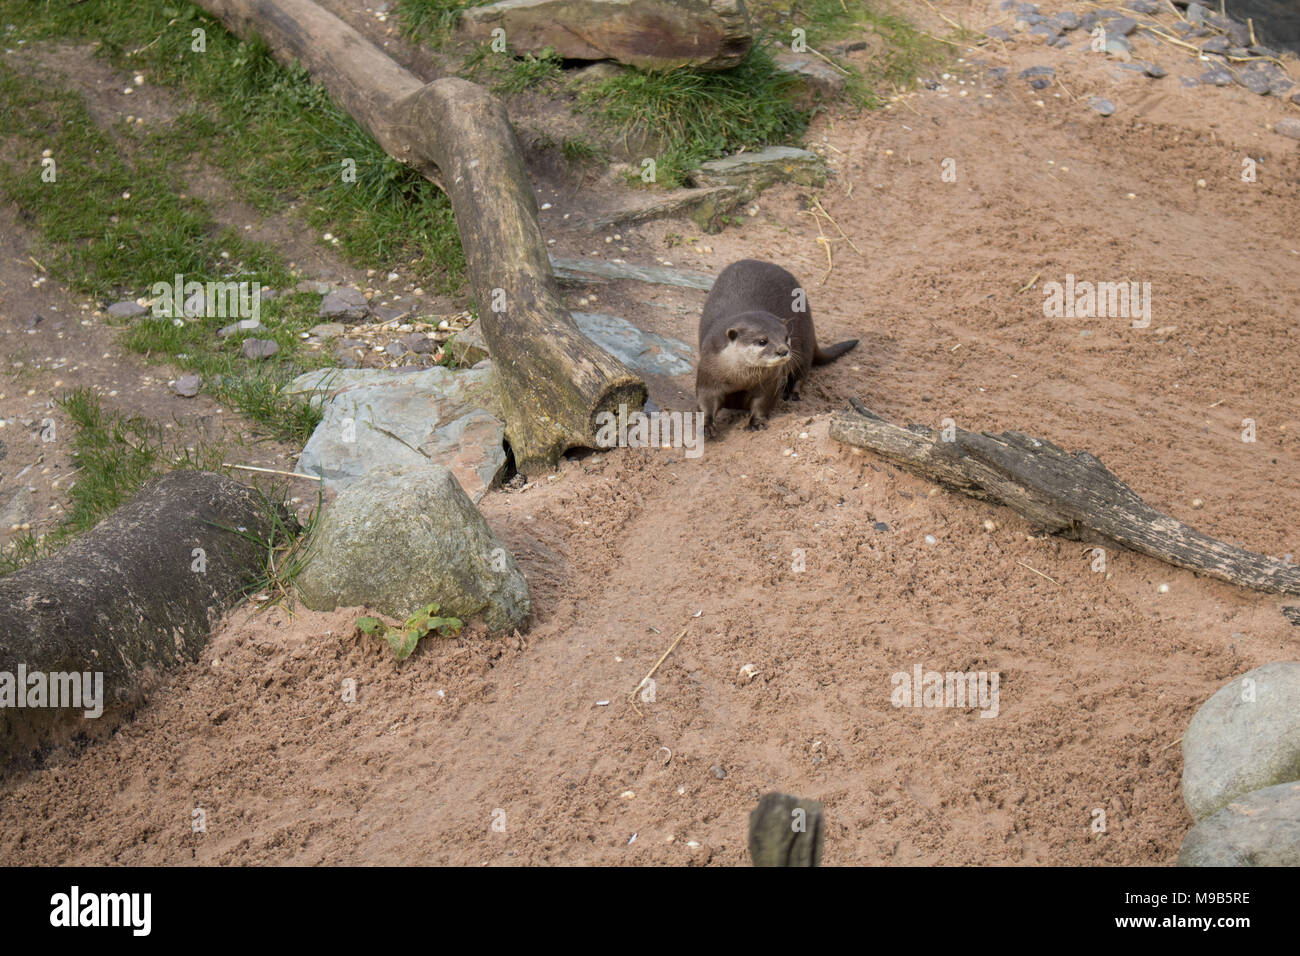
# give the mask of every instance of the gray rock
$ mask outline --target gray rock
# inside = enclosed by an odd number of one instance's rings
[[[1177,862],[1178,866],[1300,866],[1300,783],[1290,782],[1252,791],[1239,797],[1192,828],[1184,839]]]
[[[1078,29],[1080,25],[1080,18],[1078,14],[1071,11],[1063,11],[1055,14],[1047,21],[1063,31],[1072,31]]]
[[[1011,35],[1006,29],[999,25],[992,25],[986,31],[986,35],[993,39],[1005,42],[1011,40]]]
[[[393,358],[399,358],[406,353],[407,349],[406,345],[399,340],[388,343],[384,348],[384,352],[389,356]]]
[[[1209,84],[1222,87],[1231,85],[1234,81],[1232,74],[1222,66],[1213,66],[1199,77],[1199,81],[1203,84]]]
[[[337,338],[346,334],[347,328],[344,324],[335,322],[329,323],[322,323],[312,327],[309,331],[309,334],[323,338]]]
[[[176,379],[172,384],[172,391],[177,395],[181,397],[190,398],[196,396],[202,383],[202,377],[196,374],[185,374]]]
[[[1027,80],[1036,77],[1054,77],[1056,71],[1053,67],[1044,65],[1040,65],[1027,68],[1019,72],[1019,78]]]
[[[406,317],[411,314],[411,309],[406,307],[387,305],[373,306],[371,310],[376,320],[382,322],[386,322],[398,320]]]
[[[1042,23],[1031,27],[1027,32],[1029,35],[1043,38],[1049,41],[1054,41],[1060,33],[1059,29],[1046,23]]]
[[[1199,85],[1200,81],[1196,78],[1187,76],[1180,77],[1180,82],[1183,87],[1190,88]]]
[[[1123,57],[1132,53],[1133,47],[1131,43],[1123,36],[1112,36],[1108,35],[1105,46],[1105,52],[1110,55]]]
[[[456,364],[462,367],[472,366],[488,357],[489,353],[487,346],[482,334],[481,322],[476,321],[465,329],[457,333],[448,341],[447,346]]]
[[[22,327],[26,330],[31,330],[36,328],[43,320],[43,316],[38,313],[32,313],[22,321]]]
[[[1188,5],[1186,13],[1186,17],[1189,22],[1198,26],[1204,24],[1210,14],[1208,9],[1200,4],[1194,2]]]
[[[1287,117],[1276,122],[1273,128],[1275,133],[1294,139],[1300,140],[1300,120],[1292,117]]]
[[[1217,16],[1210,16],[1207,21],[1211,25],[1223,30],[1233,46],[1243,48],[1250,46],[1250,33],[1246,25],[1225,17]]]
[[[1251,92],[1261,96],[1269,94],[1272,80],[1270,76],[1266,71],[1261,69],[1256,64],[1252,64],[1239,71],[1238,77],[1240,84]]]
[[[223,327],[217,333],[218,337],[222,338],[226,338],[241,331],[248,331],[261,328],[260,320],[253,318],[241,320]]]
[[[741,190],[740,201],[747,201],[775,182],[793,182],[807,186],[819,186],[825,183],[827,170],[824,160],[815,153],[794,147],[774,146],[755,151],[729,156],[703,163],[693,175],[694,185],[702,187],[734,186]]]
[[[1142,15],[1153,15],[1161,11],[1161,6],[1154,0],[1129,0],[1125,5],[1127,9]]]
[[[380,465],[422,466],[431,462],[449,467],[475,502],[499,479],[505,466],[504,433],[491,370],[454,370],[438,366],[416,371],[380,369],[320,370],[299,376],[284,389],[284,395],[323,407],[323,417],[300,455],[294,471],[323,478],[328,489],[346,488]]]
[[[359,367],[358,359],[352,354],[346,350],[339,349],[335,351],[334,356],[339,366],[344,369],[355,369]]]
[[[1061,35],[1047,45],[1063,49],[1070,45],[1070,40],[1067,36]]]
[[[1300,779],[1300,661],[1289,661],[1266,664],[1234,679],[1209,698],[1194,715],[1183,737],[1182,749],[1184,760],[1182,783],[1184,800],[1193,818],[1199,821],[1250,791]]]
[[[334,285],[330,282],[325,280],[302,279],[296,284],[295,290],[300,293],[312,293],[322,295],[326,295],[332,291]]]
[[[328,292],[323,299],[318,313],[323,317],[344,322],[357,322],[366,318],[370,310],[368,301],[360,291],[349,287],[345,287]]]
[[[145,314],[148,310],[144,307],[137,304],[136,302],[127,300],[115,303],[109,306],[106,311],[108,315],[117,318],[134,318]]]
[[[1161,78],[1167,75],[1167,70],[1157,64],[1149,62],[1141,63],[1147,76],[1154,78]]]
[[[1279,98],[1285,98],[1290,91],[1294,88],[1295,84],[1286,76],[1275,76],[1270,79],[1269,93]]]
[[[29,485],[24,484],[12,493],[8,501],[0,512],[0,533],[7,533],[12,526],[32,522],[35,513],[34,492]]]
[[[467,620],[480,614],[490,630],[500,631],[523,625],[531,611],[528,584],[513,557],[500,542],[449,469],[428,463],[420,466],[381,466],[343,491],[323,515],[307,547],[304,568],[296,582],[306,606],[323,611],[343,606],[365,606],[402,620],[430,602],[438,602],[440,614]]]
[[[433,352],[436,343],[423,332],[412,332],[400,337],[399,341],[410,351],[417,354],[427,354]]]
[[[572,315],[581,332],[634,371],[667,376],[687,374],[693,369],[694,350],[686,343],[642,330],[626,320],[616,316],[597,313],[573,312]]]
[[[1299,90],[1291,94],[1290,101],[1295,105],[1300,106],[1300,90]]]
[[[1213,36],[1206,41],[1201,47],[1202,53],[1226,53],[1231,45],[1227,37],[1221,36]]]
[[[266,339],[248,338],[241,343],[241,352],[245,358],[252,360],[262,360],[273,356],[279,352],[279,346],[275,341]]]
[[[567,259],[550,257],[553,272],[557,280],[579,281],[588,283],[622,279],[630,279],[648,283],[700,289],[707,291],[711,289],[714,281],[713,277],[689,271],[659,266],[640,266],[631,264],[582,259]]]
[[[1127,17],[1122,17],[1109,22],[1106,27],[1107,32],[1113,34],[1117,34],[1121,36],[1127,36],[1133,33],[1137,26],[1137,22],[1133,18]]]
[[[830,96],[836,96],[844,90],[846,83],[845,75],[825,61],[808,53],[797,53],[782,49],[774,53],[773,60],[778,71],[794,76],[812,88]]]
[[[1092,97],[1089,101],[1090,108],[1104,116],[1110,116],[1115,112],[1116,108],[1114,104],[1110,100],[1099,97]]]

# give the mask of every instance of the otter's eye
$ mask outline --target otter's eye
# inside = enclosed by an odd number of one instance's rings
[[[768,339],[764,337],[758,340],[758,344],[761,346],[766,346],[768,343]]]

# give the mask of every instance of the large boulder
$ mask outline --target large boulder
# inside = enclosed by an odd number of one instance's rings
[[[564,59],[589,60],[611,59],[646,70],[666,70],[688,66],[714,70],[736,66],[746,58],[754,38],[742,0],[504,0],[464,11],[461,21],[462,30],[473,40],[489,41],[494,30],[503,28],[508,46],[515,53],[538,53],[549,47]]]
[[[116,725],[125,711],[140,701],[158,676],[196,659],[219,616],[240,598],[242,588],[257,578],[264,549],[254,539],[270,535],[271,511],[257,491],[220,474],[179,470],[148,481],[130,501],[51,556],[0,579],[0,766],[72,737],[94,737]],[[81,694],[84,706],[50,707],[55,680],[63,690]],[[32,681],[46,684],[47,696],[41,704],[33,707]],[[97,707],[83,700],[102,688],[102,715],[86,716]],[[18,702],[19,683],[23,684],[25,707]],[[74,674],[80,678],[76,690],[69,682]]]
[[[1184,800],[1192,816],[1199,822],[1248,792],[1300,779],[1300,662],[1286,661],[1267,664],[1241,675],[1211,696],[1192,718],[1182,740],[1184,764],[1182,783]]]
[[[1300,782],[1291,782],[1256,790],[1237,798],[1190,830],[1183,842],[1177,862],[1179,866],[1300,866]]]
[[[429,464],[416,467],[382,466],[345,489],[323,515],[306,549],[305,565],[296,582],[306,606],[322,611],[344,606],[364,606],[403,620],[428,603],[437,602],[440,615],[468,619],[481,613],[490,630],[499,631],[523,625],[531,609],[527,582],[510,554],[501,544],[448,468]]]
[[[448,466],[475,503],[498,480],[505,468],[504,429],[490,369],[453,370],[436,366],[417,371],[375,369],[323,370],[301,375],[286,387],[285,395],[323,405],[323,416],[296,463],[295,472],[322,478],[328,490],[342,490],[380,465],[419,466],[430,463]]]

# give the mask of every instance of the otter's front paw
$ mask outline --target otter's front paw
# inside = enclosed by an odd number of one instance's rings
[[[768,426],[767,421],[758,421],[752,420],[745,426],[745,430],[750,431],[765,430]]]

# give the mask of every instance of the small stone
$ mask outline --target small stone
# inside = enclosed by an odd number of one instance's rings
[[[738,686],[745,686],[753,681],[759,672],[756,666],[752,664],[746,664],[740,670],[737,677],[737,682]]]
[[[434,351],[434,342],[426,334],[418,332],[413,332],[401,337],[399,341],[401,341],[409,351],[419,354],[426,354]]]
[[[397,358],[405,354],[407,350],[405,344],[400,341],[395,341],[387,344],[384,349],[384,352],[391,357]]]
[[[235,322],[220,329],[217,334],[219,338],[225,338],[235,334],[241,331],[247,331],[260,328],[260,320],[256,319],[246,319]]]
[[[1020,72],[1019,77],[1027,80],[1036,77],[1044,76],[1050,77],[1054,76],[1056,71],[1053,67],[1044,65],[1028,67]]]
[[[1161,11],[1160,5],[1154,0],[1130,0],[1125,5],[1127,9],[1142,15],[1153,15]]]
[[[1133,48],[1130,42],[1125,38],[1121,36],[1117,36],[1108,38],[1105,45],[1105,51],[1108,55],[1123,59],[1127,59],[1132,53]]]
[[[1031,27],[1027,32],[1028,35],[1042,38],[1046,40],[1053,40],[1058,36],[1060,31],[1056,28],[1046,23],[1042,23]]]
[[[309,331],[310,335],[328,339],[329,338],[337,338],[344,335],[348,329],[343,323],[322,323],[312,327]]]
[[[1187,6],[1186,16],[1187,20],[1193,24],[1198,25],[1203,25],[1206,21],[1210,11],[1199,3],[1193,2]]]
[[[1183,87],[1188,88],[1197,86],[1200,82],[1197,78],[1186,76],[1180,77],[1180,82]]]
[[[1222,36],[1214,36],[1207,40],[1201,47],[1202,53],[1227,53],[1231,45],[1229,38]]]
[[[881,532],[888,532],[890,529],[888,525],[884,522],[875,522],[874,526],[874,530]]]
[[[1080,22],[1080,18],[1078,14],[1071,11],[1063,11],[1055,14],[1050,18],[1048,22],[1063,31],[1072,31],[1078,29]]]
[[[986,31],[986,35],[993,39],[1005,42],[1011,39],[1011,35],[1006,29],[999,25],[992,25]]]
[[[1202,508],[1204,504],[1203,500],[1199,498],[1195,498],[1192,502],[1192,509],[1198,509]]]
[[[1161,78],[1167,75],[1166,69],[1154,63],[1149,62],[1145,62],[1141,64],[1147,76],[1154,78]]]
[[[1274,132],[1290,138],[1300,140],[1300,119],[1289,117],[1280,120],[1276,122],[1273,128]]]
[[[1137,26],[1136,20],[1128,17],[1122,17],[1108,23],[1106,29],[1108,33],[1115,34],[1122,36],[1127,36],[1133,33]]]
[[[1114,104],[1110,100],[1099,97],[1093,97],[1089,99],[1089,104],[1092,109],[1104,116],[1110,116],[1115,112],[1116,108]]]
[[[1222,66],[1215,66],[1203,73],[1199,79],[1202,84],[1210,84],[1221,87],[1231,85],[1234,81],[1232,74]]]
[[[1049,77],[1042,76],[1032,78],[1029,82],[1030,86],[1035,90],[1041,90],[1045,89],[1051,85],[1051,81]]]
[[[43,316],[38,313],[33,313],[23,320],[23,328],[28,330],[36,328],[43,319]]]
[[[726,771],[719,765],[713,765],[710,769],[710,771],[717,779],[721,780],[727,777]]]
[[[327,293],[322,300],[319,312],[321,316],[346,322],[351,321],[355,322],[364,319],[370,311],[369,302],[361,292],[348,286]]]
[[[399,320],[411,314],[411,309],[388,305],[382,305],[377,307],[372,308],[372,312],[376,319],[381,322],[387,322]]]
[[[191,398],[197,395],[202,382],[201,376],[194,374],[187,374],[178,378],[171,386],[174,393],[180,397]]]
[[[241,346],[243,356],[251,360],[260,360],[268,358],[278,353],[280,347],[273,340],[249,338],[244,340]]]
[[[107,314],[115,318],[134,318],[145,314],[147,310],[133,301],[128,300],[115,303],[107,308]]]
[[[1270,92],[1271,78],[1264,70],[1258,68],[1257,64],[1252,64],[1239,72],[1239,81],[1241,85],[1256,95],[1266,95]]]

